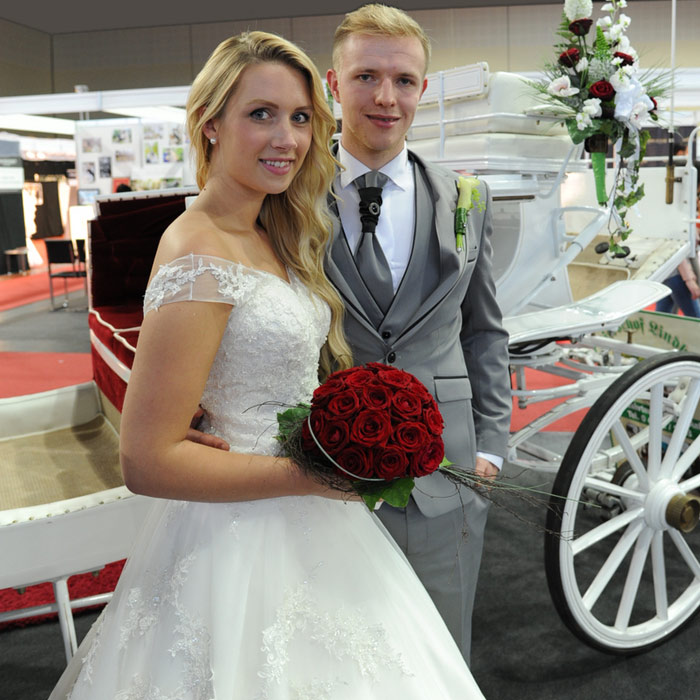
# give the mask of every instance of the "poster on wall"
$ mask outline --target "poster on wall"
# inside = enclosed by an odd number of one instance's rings
[[[129,184],[133,190],[146,189],[161,189],[193,184],[191,170],[186,163],[189,151],[184,124],[172,122],[145,122],[138,119],[85,120],[76,125],[76,141],[78,145],[78,179],[80,188],[98,188],[101,194],[111,194],[119,183]]]

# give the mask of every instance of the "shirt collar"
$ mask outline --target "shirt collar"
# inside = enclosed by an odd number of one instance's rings
[[[408,152],[405,144],[402,151],[393,159],[378,170],[383,173],[397,186],[404,191],[411,187],[413,175],[412,170],[409,166]],[[340,171],[339,178],[341,189],[347,188],[359,176],[372,170],[348,152],[339,141],[338,159],[345,169]]]

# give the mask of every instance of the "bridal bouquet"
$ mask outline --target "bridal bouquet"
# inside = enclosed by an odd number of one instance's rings
[[[546,80],[530,84],[563,114],[569,133],[574,143],[582,143],[590,154],[595,178],[597,200],[601,206],[609,202],[605,182],[605,159],[609,142],[613,143],[621,162],[615,178],[615,197],[613,206],[618,216],[619,228],[611,237],[611,251],[619,253],[623,252],[614,239],[617,232],[623,242],[631,231],[625,219],[627,210],[644,196],[644,186],[638,183],[639,171],[649,133],[641,127],[645,119],[657,120],[658,98],[667,92],[669,81],[667,77],[652,79],[640,73],[638,56],[625,33],[632,20],[620,11],[627,6],[626,0],[612,0],[602,5],[603,16],[593,23],[593,6],[591,0],[565,0],[563,19],[558,34],[563,40],[555,45],[557,60],[545,66]]]
[[[395,506],[406,506],[414,483],[414,479],[432,473],[442,467],[453,473],[456,469],[444,460],[444,445],[441,437],[444,424],[436,402],[423,384],[410,373],[379,363],[368,364],[331,374],[325,383],[315,390],[310,404],[300,404],[278,414],[279,433],[277,437],[285,451],[302,469],[330,487],[360,494],[372,510],[380,498]],[[471,473],[464,471],[465,483]]]

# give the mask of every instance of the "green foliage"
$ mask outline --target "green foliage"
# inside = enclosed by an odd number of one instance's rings
[[[414,486],[414,480],[411,478],[402,478],[390,482],[385,486],[378,488],[374,488],[369,492],[362,495],[364,501],[370,510],[374,510],[380,499],[391,505],[397,507],[406,507],[412,490]]]
[[[298,430],[300,426],[310,413],[310,405],[303,403],[277,414],[278,428],[278,434],[274,437],[281,442],[285,442],[293,434]]]

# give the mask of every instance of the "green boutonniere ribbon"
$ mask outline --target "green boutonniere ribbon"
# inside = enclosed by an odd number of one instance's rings
[[[455,231],[457,252],[463,251],[465,238],[467,231],[467,221],[469,212],[476,203],[481,212],[485,205],[480,201],[481,197],[478,187],[478,179],[474,177],[468,177],[460,176],[457,183],[458,195],[457,207],[455,214]]]

